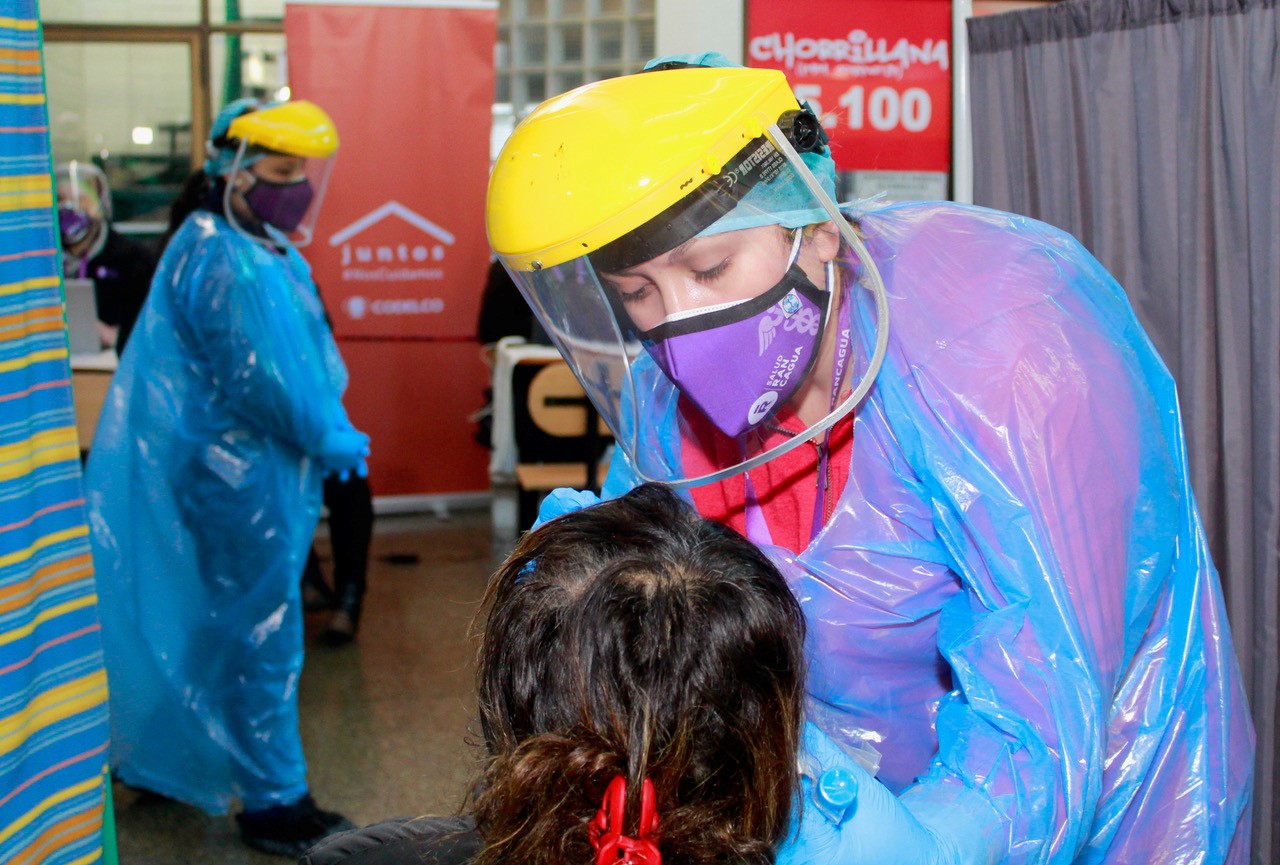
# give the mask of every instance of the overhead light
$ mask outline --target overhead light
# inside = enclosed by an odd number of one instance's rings
[[[135,145],[151,145],[154,140],[154,131],[151,127],[142,126],[138,127],[134,127],[132,131],[132,140]]]
[[[265,81],[265,69],[262,57],[256,53],[249,53],[245,59],[244,76],[248,83],[255,85],[262,85]]]
[[[291,98],[291,88],[286,85],[278,89],[275,94],[275,100],[279,102],[288,102]]]

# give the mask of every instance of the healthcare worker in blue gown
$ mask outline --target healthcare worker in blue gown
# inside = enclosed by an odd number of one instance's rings
[[[730,68],[715,55],[664,59],[640,74],[590,84],[544,102],[516,128],[495,163],[486,204],[489,240],[613,431],[618,444],[602,494],[610,498],[646,479],[682,488],[699,512],[741,530],[777,561],[807,613],[810,685],[804,766],[852,772],[857,799],[811,807],[825,787],[818,783],[795,815],[796,833],[778,854],[782,865],[976,865],[980,863],[1246,863],[1255,742],[1219,589],[1192,494],[1174,385],[1115,281],[1071,236],[1034,220],[950,202],[834,205],[835,173],[821,126],[775,70]],[[591,495],[561,490],[544,503],[543,519],[592,502]]]
[[[299,578],[320,512],[322,476],[364,471],[369,439],[351,426],[341,402],[347,374],[326,323],[308,267],[294,247],[308,237],[339,140],[331,121],[319,107],[304,101],[265,105],[246,99],[227,106],[215,121],[204,168],[187,186],[197,205],[168,241],[144,308],[112,384],[91,450],[86,481],[112,717],[111,765],[120,781],[221,814],[239,798],[238,824],[245,843],[268,852],[296,856],[321,837],[352,825],[339,815],[318,809],[308,790],[297,716],[297,687],[303,656]]]

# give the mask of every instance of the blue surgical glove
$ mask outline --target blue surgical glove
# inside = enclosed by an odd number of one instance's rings
[[[351,427],[349,423],[343,422],[332,427],[323,437],[315,454],[325,474],[337,474],[341,480],[347,480],[352,472],[362,477],[367,476],[367,466],[366,459],[369,454],[369,436]]]
[[[777,855],[777,865],[943,865],[976,865],[990,861],[987,844],[967,845],[975,849],[962,850],[963,839],[946,838],[920,821],[899,799],[844,752],[813,723],[806,723],[803,736],[801,764],[807,767],[802,782],[802,803],[793,811],[791,828]],[[852,776],[856,792],[854,804],[837,825],[814,803],[814,780],[829,770],[838,770]]]
[[[602,500],[594,493],[586,490],[581,491],[570,488],[557,488],[547,495],[543,500],[540,506],[538,517],[533,526],[533,530],[555,518],[598,503]]]

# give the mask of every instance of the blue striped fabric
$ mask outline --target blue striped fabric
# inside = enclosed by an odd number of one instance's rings
[[[34,0],[0,0],[0,863],[7,865],[83,865],[102,861],[103,781],[107,742],[106,681],[102,663],[91,558],[85,516],[58,265],[40,32]]]

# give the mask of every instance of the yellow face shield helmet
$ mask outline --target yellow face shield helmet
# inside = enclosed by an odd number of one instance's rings
[[[707,483],[744,470],[790,450],[834,424],[856,402],[846,399],[796,440],[761,450],[745,441],[692,463],[680,449],[697,431],[686,428],[703,406],[677,385],[657,334],[704,330],[710,314],[728,315],[770,302],[777,278],[757,288],[741,266],[713,287],[689,277],[687,296],[698,301],[655,330],[634,314],[632,285],[657,262],[685,254],[715,237],[715,257],[745,261],[763,256],[781,279],[795,264],[800,235],[809,226],[834,224],[852,261],[870,262],[859,238],[805,162],[804,153],[825,153],[825,135],[813,114],[797,102],[782,72],[758,69],[686,67],[647,72],[588,84],[543,103],[515,128],[493,167],[485,209],[489,241],[615,435],[618,445],[640,478],[680,485]],[[813,286],[811,312],[826,323],[834,314],[837,285],[880,284],[873,265],[841,278],[828,266],[825,286]],[[881,360],[888,331],[881,327],[872,356],[861,358],[862,381],[853,396],[864,395]],[[768,417],[769,393],[753,394],[752,423]],[[727,357],[711,374],[729,376],[739,364]],[[880,321],[888,325],[882,286],[875,299]],[[778,252],[760,253],[762,242]],[[773,394],[778,409],[787,398]]]
[[[243,114],[232,121],[227,132],[228,136],[248,145],[280,153],[308,158],[325,158],[333,156],[339,145],[338,133],[330,117],[318,106],[308,100],[294,100]]]
[[[244,234],[264,244],[303,246],[310,242],[339,144],[339,138],[333,121],[320,107],[307,100],[296,100],[249,111],[235,118],[227,128],[226,138],[239,144],[228,177],[242,177],[249,185],[240,191],[264,229],[265,234],[246,229],[231,202],[234,186],[228,182],[224,210],[229,221]],[[296,157],[301,160],[287,177],[269,176],[261,169],[254,169],[263,159],[272,156]]]
[[[783,74],[769,70],[693,68],[621,77],[585,86],[543,103],[511,135],[493,169],[486,210],[490,244],[513,270],[526,270],[557,265],[600,248],[640,226],[682,200],[716,176],[742,149],[783,116],[801,110]]]

